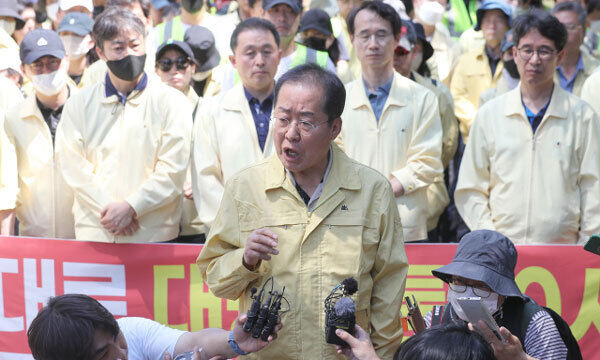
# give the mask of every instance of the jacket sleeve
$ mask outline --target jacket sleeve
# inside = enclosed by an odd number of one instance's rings
[[[467,143],[472,122],[475,117],[477,110],[477,104],[473,104],[468,95],[468,82],[465,76],[465,67],[468,66],[468,62],[463,60],[459,62],[452,78],[450,90],[454,101],[454,111],[459,123],[460,130],[465,143]]]
[[[0,210],[10,210],[15,208],[16,206],[18,190],[18,174],[16,153],[13,141],[8,131],[5,131],[5,124],[4,113],[0,109]]]
[[[427,186],[434,182],[438,177],[442,176],[443,172],[441,160],[442,136],[442,131],[438,105],[436,97],[430,90],[426,90],[426,95],[421,98],[413,116],[411,131],[411,136],[406,155],[407,160],[405,166],[392,172],[392,175],[397,178],[402,185],[406,194]]]
[[[442,153],[441,158],[443,169],[447,167],[450,161],[455,155],[458,145],[458,122],[454,114],[453,107],[452,97],[445,85],[441,84],[440,87],[440,94],[438,97],[442,130]]]
[[[103,208],[112,201],[111,197],[104,191],[102,186],[99,182],[94,173],[94,165],[86,157],[82,125],[85,115],[84,111],[77,103],[80,98],[73,98],[65,103],[60,122],[57,128],[55,140],[55,149],[57,161],[60,163],[60,168],[67,185],[73,190],[74,196],[84,203],[97,214],[98,219]]]
[[[211,226],[217,213],[224,189],[223,179],[217,139],[218,139],[214,123],[215,119],[210,110],[211,108],[210,102],[205,102],[198,112],[198,114],[204,114],[197,117],[194,124],[194,136],[192,158],[192,178],[194,202],[197,210],[200,221],[207,226]]]
[[[162,103],[167,107],[161,115],[165,118],[153,171],[138,190],[126,197],[126,201],[134,208],[138,218],[164,204],[173,200],[182,194],[182,190],[185,179],[190,157],[190,148],[192,128],[192,110],[188,101],[182,94],[173,92],[168,99]]]
[[[408,263],[403,240],[402,228],[395,199],[390,185],[386,184],[382,196],[382,205],[379,228],[380,239],[372,272],[373,286],[371,297],[370,319],[372,331],[371,338],[374,346],[379,357],[383,359],[392,359],[395,352],[401,343],[402,337],[401,315],[400,310],[404,294],[408,269]]]
[[[600,163],[598,160],[600,157],[600,122],[598,117],[589,106],[585,103],[583,118],[589,120],[583,122],[587,128],[581,129],[585,140],[583,146],[580,150],[581,158],[581,165],[578,182],[580,190],[580,212],[581,210],[579,243],[585,242],[591,235],[600,233]]]
[[[486,134],[486,130],[491,130],[485,128],[485,116],[480,110],[471,130],[471,139],[467,144],[464,152],[460,167],[457,185],[454,196],[456,207],[466,224],[471,230],[484,229],[495,230],[493,223],[489,204],[490,172],[490,156]]]
[[[248,270],[242,263],[244,250],[240,236],[240,228],[237,209],[235,200],[231,194],[230,182],[225,188],[219,209],[205,245],[196,260],[203,278],[211,291],[217,297],[235,300],[241,296],[250,283],[262,277],[261,266],[255,271]]]

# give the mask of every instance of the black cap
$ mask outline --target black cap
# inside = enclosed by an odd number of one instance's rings
[[[434,51],[430,43],[426,38],[423,26],[419,23],[413,22],[413,26],[416,34],[417,39],[422,41],[423,45],[423,61],[425,61],[432,57]]]
[[[60,23],[58,27],[58,34],[64,31],[68,31],[76,34],[80,36],[84,36],[91,33],[93,29],[94,22],[90,15],[84,13],[78,12],[72,12],[65,15],[63,19]]]
[[[285,4],[291,7],[296,13],[296,14],[300,14],[302,11],[302,4],[301,0],[263,0],[262,2],[262,6],[265,11],[268,10],[276,5],[281,4]]]
[[[51,30],[43,29],[34,29],[25,36],[22,41],[20,47],[20,58],[22,62],[28,65],[34,62],[44,56],[51,56],[62,59],[65,55],[65,50],[62,42],[57,33]]]
[[[316,30],[328,36],[332,35],[333,31],[329,15],[325,11],[321,9],[315,8],[316,9],[311,9],[304,13],[302,16],[299,27],[299,32],[303,32],[311,29]]]
[[[156,60],[159,60],[166,51],[170,49],[176,49],[181,51],[185,54],[196,63],[195,58],[193,53],[189,45],[184,42],[171,39],[161,44],[157,50],[156,55]]]
[[[191,49],[193,57],[198,65],[196,72],[205,72],[217,66],[220,61],[220,56],[218,50],[216,49],[214,36],[210,30],[202,26],[192,26],[185,32],[184,41]]]
[[[25,23],[24,19],[20,16],[18,11],[19,7],[17,0],[0,0],[0,16],[13,17],[16,21],[16,29],[21,29]]]

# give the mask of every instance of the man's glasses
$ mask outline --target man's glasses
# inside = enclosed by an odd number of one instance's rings
[[[171,59],[167,58],[161,59],[158,63],[159,66],[162,72],[168,72],[172,69],[173,65],[175,65],[177,70],[183,70],[187,69],[190,64],[190,60],[187,58],[180,57],[174,61]]]
[[[517,48],[518,54],[523,60],[527,61],[532,58],[534,53],[537,53],[538,57],[542,60],[546,61],[551,60],[556,52],[556,50],[546,47],[540,47],[539,49],[535,49],[527,47]]]
[[[404,56],[408,55],[410,51],[409,51],[403,47],[399,46],[398,45],[395,49],[395,55],[398,56]]]
[[[35,62],[33,62],[30,66],[34,73],[37,75],[44,73],[45,68],[46,70],[47,68],[49,72],[52,72],[57,71],[60,66],[61,61],[62,60],[57,58],[53,58],[45,61],[43,60],[39,60]]]

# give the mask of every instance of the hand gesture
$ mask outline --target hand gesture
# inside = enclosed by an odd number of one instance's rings
[[[275,248],[278,243],[278,236],[272,231],[266,228],[262,228],[253,231],[249,236],[245,245],[243,257],[243,265],[252,270],[258,265],[261,260],[265,260],[267,261],[271,259],[271,255],[277,255],[279,251]]]
[[[135,228],[128,229],[128,227],[135,218],[136,214],[133,208],[125,201],[108,204],[101,212],[100,222],[104,228],[112,234],[116,235],[126,229],[131,230]]]
[[[528,360],[533,358],[527,356],[523,349],[521,342],[516,336],[512,335],[510,331],[504,327],[500,327],[500,334],[507,342],[503,342],[492,332],[484,321],[480,320],[476,326],[471,323],[468,324],[469,329],[474,331],[477,327],[488,341],[494,350],[494,354],[497,360]]]
[[[347,343],[351,347],[343,347],[336,345],[337,354],[343,354],[352,360],[379,360],[379,358],[375,352],[369,334],[358,325],[355,325],[355,333],[356,337],[341,329],[336,329],[336,335]]]
[[[186,199],[193,200],[193,191],[191,182],[185,181],[183,187],[183,194]]]
[[[277,338],[277,333],[282,327],[280,320],[278,318],[278,322],[275,327],[273,334],[271,334],[266,342],[260,338],[252,338],[251,333],[247,333],[243,331],[243,326],[247,319],[247,314],[241,314],[235,321],[233,331],[233,337],[236,342],[242,351],[248,353],[260,351],[270,343]]]

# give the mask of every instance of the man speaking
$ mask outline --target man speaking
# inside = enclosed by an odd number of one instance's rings
[[[345,99],[344,86],[336,76],[311,63],[292,69],[281,77],[275,87],[272,121],[276,154],[234,175],[226,184],[221,204],[206,244],[197,260],[204,279],[215,296],[239,300],[241,313],[248,311],[252,302],[250,288],[262,286],[269,277],[273,276],[275,289],[279,291],[285,286],[285,297],[289,303],[289,310],[281,315],[282,328],[276,342],[259,354],[251,355],[257,359],[338,359],[334,346],[325,342],[325,325],[324,300],[332,289],[346,278],[352,276],[358,281],[358,292],[355,296],[357,324],[371,331],[371,336],[378,354],[382,359],[391,359],[401,341],[400,310],[408,267],[400,221],[390,183],[379,173],[350,159],[332,142],[340,132]],[[282,312],[288,308],[284,301]]]

